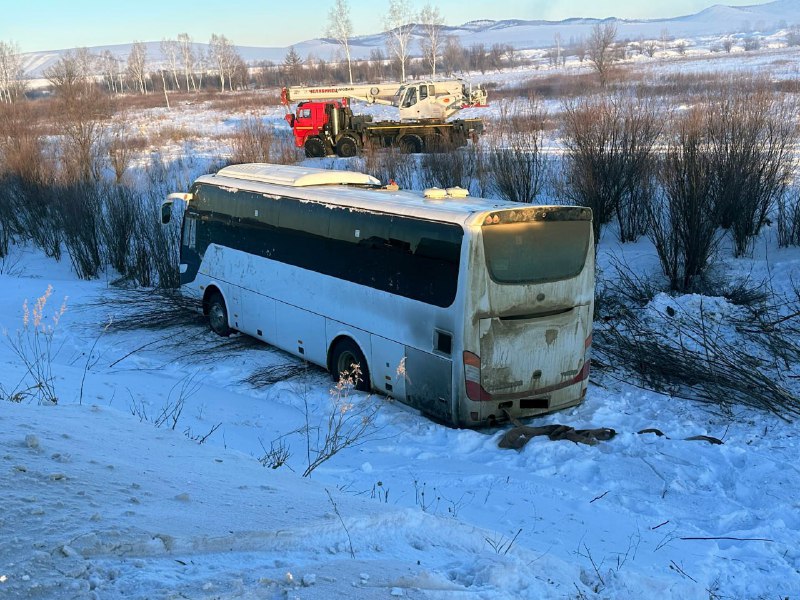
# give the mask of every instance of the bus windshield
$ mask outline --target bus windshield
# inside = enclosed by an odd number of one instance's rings
[[[550,222],[534,221],[484,226],[482,230],[485,255],[490,276],[495,282],[503,284],[522,284],[555,281],[577,276],[584,267],[590,238],[591,221],[580,220],[576,221],[554,221]]]

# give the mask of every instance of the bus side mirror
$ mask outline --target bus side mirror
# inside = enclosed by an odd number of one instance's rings
[[[161,224],[168,224],[171,219],[172,206],[173,202],[172,200],[168,200],[161,203]]]

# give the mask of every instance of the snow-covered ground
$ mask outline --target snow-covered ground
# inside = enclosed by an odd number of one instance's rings
[[[242,344],[221,352],[217,337],[200,326],[164,331],[102,332],[108,320],[125,318],[113,299],[122,293],[107,281],[76,281],[65,260],[58,264],[28,249],[16,247],[0,278],[0,329],[0,382],[8,391],[25,373],[11,349],[19,331],[25,336],[23,303],[32,309],[49,284],[54,287],[42,313],[47,326],[66,298],[66,309],[54,329],[52,348],[57,405],[0,402],[0,596],[4,598],[646,598],[793,598],[800,593],[800,470],[795,463],[800,442],[796,425],[749,410],[738,410],[733,419],[713,414],[698,404],[663,396],[596,374],[583,406],[535,420],[534,424],[563,423],[577,428],[614,427],[616,438],[593,446],[536,438],[520,451],[498,448],[502,431],[455,430],[433,423],[403,405],[356,393],[350,399],[355,408],[374,405],[379,411],[362,444],[342,451],[303,478],[309,460],[303,426],[324,427],[332,405],[328,376],[316,369],[259,389],[241,382],[258,368],[298,361],[267,346]],[[774,280],[787,284],[800,265],[798,250],[778,250],[769,232],[752,260],[724,261],[729,269],[758,278],[770,266]],[[601,245],[599,262],[607,268],[610,255],[623,255],[643,273],[657,268],[647,241],[620,248],[609,234]],[[179,399],[185,402],[175,428],[148,423]],[[272,470],[258,461],[273,444],[290,454],[284,466]],[[720,438],[724,445],[683,439],[697,434]],[[188,438],[206,435],[218,423],[219,427],[202,446]],[[666,437],[636,432],[657,427]]]

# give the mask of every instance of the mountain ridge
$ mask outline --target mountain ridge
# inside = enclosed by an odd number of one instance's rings
[[[559,34],[564,41],[588,37],[595,23],[616,22],[619,39],[658,39],[666,28],[672,36],[687,38],[738,33],[755,29],[761,33],[770,33],[788,24],[800,24],[800,3],[796,0],[774,0],[768,3],[743,6],[716,4],[696,13],[667,18],[630,20],[613,17],[605,18],[572,17],[560,21],[511,19],[500,20],[480,19],[461,24],[444,26],[445,35],[456,36],[465,47],[481,43],[488,47],[496,43],[508,44],[519,50],[534,50],[553,46],[554,35]],[[247,63],[263,61],[281,62],[291,46],[304,58],[310,54],[326,59],[335,59],[340,50],[338,44],[331,39],[313,38],[288,46],[254,46],[236,45],[237,50]],[[28,77],[39,77],[63,55],[71,49],[22,53],[23,67]],[[351,37],[351,55],[356,59],[367,59],[375,48],[384,49],[384,32],[378,32]],[[88,48],[92,54],[100,55],[107,50],[121,60],[126,60],[133,43],[121,43]],[[162,61],[159,41],[144,42],[149,56],[157,62]],[[194,42],[196,50],[207,51],[208,43]],[[414,42],[412,52],[417,53],[418,44]],[[414,34],[418,40],[421,34]]]

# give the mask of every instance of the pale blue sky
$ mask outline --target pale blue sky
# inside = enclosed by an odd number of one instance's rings
[[[130,43],[134,41],[158,41],[187,31],[197,42],[207,42],[212,33],[224,34],[238,46],[284,46],[323,35],[333,0],[232,0],[209,2],[202,0],[21,0],[5,0],[14,5],[3,10],[0,22],[0,40],[17,43],[23,52]],[[447,25],[456,25],[473,19],[546,19],[557,20],[573,17],[661,18],[693,13],[716,3],[709,0],[545,0],[503,0],[499,2],[460,0],[411,0],[416,10],[428,2],[439,7]],[[355,35],[379,32],[389,0],[349,0]],[[720,3],[731,5],[759,4],[759,0],[724,0]]]

